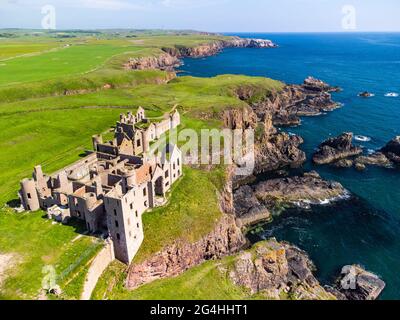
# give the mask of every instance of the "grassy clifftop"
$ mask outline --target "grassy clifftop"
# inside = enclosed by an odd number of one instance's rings
[[[77,264],[77,270],[66,275],[61,284],[67,298],[78,298],[85,272],[85,263],[95,255],[98,244],[92,242],[90,237],[84,237],[77,241],[73,241],[80,231],[72,227],[64,227],[43,219],[43,212],[32,214],[17,214],[5,206],[7,202],[15,200],[20,180],[30,175],[34,165],[42,164],[45,172],[51,173],[78,159],[80,154],[86,149],[91,149],[91,135],[109,130],[121,113],[143,106],[150,116],[159,116],[177,105],[182,114],[183,128],[220,128],[223,122],[217,116],[224,108],[241,107],[247,105],[237,94],[239,88],[247,87],[257,98],[282,88],[282,83],[268,79],[228,75],[204,79],[189,77],[177,78],[167,83],[158,84],[154,79],[165,77],[167,73],[160,71],[128,71],[109,64],[113,55],[127,52],[154,52],[167,45],[194,45],[216,39],[204,35],[154,36],[145,35],[141,38],[114,38],[59,40],[40,40],[38,45],[26,45],[27,56],[19,57],[22,49],[16,41],[13,49],[9,39],[0,39],[0,50],[8,46],[0,64],[0,68],[8,68],[7,74],[1,72],[0,87],[0,147],[2,151],[0,162],[0,254],[12,254],[15,258],[12,269],[5,271],[6,279],[0,283],[0,297],[5,298],[35,298],[41,289],[42,268],[48,264],[55,265],[57,272],[61,272],[70,265]],[[194,241],[211,231],[220,214],[216,194],[224,178],[223,168],[215,168],[211,171],[186,167],[184,177],[173,190],[170,205],[144,215],[146,239],[138,258],[143,259],[161,249],[164,245],[177,239]],[[70,53],[77,49],[82,56],[74,66]],[[112,81],[118,85],[103,90],[103,85]],[[58,49],[58,45],[64,46],[69,41],[74,42],[71,47]],[[24,38],[23,45],[36,42]],[[67,96],[63,94],[66,87],[72,90]],[[193,194],[193,188],[206,191]],[[47,65],[46,60],[49,55],[53,60]],[[78,258],[87,253],[84,259]]]

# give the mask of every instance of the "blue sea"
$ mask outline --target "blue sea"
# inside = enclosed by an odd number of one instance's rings
[[[300,135],[306,140],[302,147],[307,153],[309,159],[320,142],[331,136],[350,131],[371,138],[370,142],[356,142],[365,148],[366,152],[378,149],[400,133],[400,97],[385,97],[388,92],[400,92],[400,34],[368,33],[352,34],[235,34],[242,37],[271,39],[280,46],[276,49],[227,49],[219,55],[202,59],[185,59],[181,75],[208,77],[226,73],[268,77],[281,80],[287,83],[300,83],[310,75],[342,88],[343,92],[334,94],[334,100],[343,103],[343,108],[319,117],[304,118],[301,127],[287,130]],[[324,178],[338,181],[355,194],[355,199],[330,206],[314,207],[312,211],[288,210],[265,228],[256,238],[273,236],[281,240],[286,240],[307,251],[315,263],[319,280],[325,284],[332,283],[343,265],[359,264],[382,277],[388,283],[381,299],[400,299],[400,170],[369,167],[365,172],[359,172],[354,169],[343,169],[315,166],[309,160],[303,168],[317,170]],[[375,94],[374,98],[366,99],[358,97],[358,93],[366,90]]]

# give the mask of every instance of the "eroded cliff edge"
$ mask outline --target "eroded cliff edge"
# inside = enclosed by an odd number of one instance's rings
[[[233,255],[235,263],[228,269],[222,267],[221,272],[226,274],[233,283],[246,288],[252,293],[262,293],[266,298],[279,299],[342,299],[346,298],[338,290],[331,288],[324,288],[313,275],[315,268],[305,252],[296,247],[286,243],[280,243],[272,239],[238,255],[243,250],[250,246],[243,233],[244,227],[260,220],[268,220],[270,207],[285,198],[287,202],[320,201],[330,198],[346,195],[347,191],[338,183],[323,180],[316,172],[307,173],[301,176],[271,180],[251,187],[247,184],[251,177],[239,178],[234,176],[234,167],[229,167],[227,182],[219,196],[222,218],[217,222],[213,231],[195,243],[189,243],[177,240],[143,262],[132,264],[129,269],[126,285],[132,290],[155,280],[178,276],[187,270],[208,260],[219,260],[227,256]],[[272,93],[256,103],[252,103],[252,93],[242,88],[236,92],[240,98],[248,103],[248,107],[240,109],[234,108],[225,110],[221,115],[225,128],[246,130],[251,129],[257,131],[255,151],[256,166],[254,173],[277,171],[283,168],[301,166],[306,159],[305,153],[299,149],[303,141],[301,137],[287,134],[276,129],[274,125],[274,115],[284,112],[290,116],[300,116],[299,110],[308,110],[307,115],[315,115],[323,110],[328,111],[337,108],[328,91],[334,89],[316,79],[310,78],[295,88],[289,86],[282,92]],[[238,197],[241,191],[243,198]]]
[[[181,65],[181,59],[185,57],[198,58],[211,56],[219,53],[226,48],[274,48],[278,46],[271,41],[262,39],[248,39],[236,37],[232,37],[231,39],[214,41],[191,47],[185,46],[166,47],[162,48],[162,52],[157,56],[134,58],[130,59],[127,63],[124,64],[124,68],[135,70],[158,69],[172,72]]]

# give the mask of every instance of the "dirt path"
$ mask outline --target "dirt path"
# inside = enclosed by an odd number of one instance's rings
[[[7,270],[8,270],[12,267],[15,262],[14,255],[12,254],[1,254],[0,252],[0,288],[2,284],[2,283],[5,279],[7,275],[6,274]]]

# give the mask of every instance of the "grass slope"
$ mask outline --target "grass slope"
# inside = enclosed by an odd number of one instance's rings
[[[105,131],[118,120],[119,113],[134,109],[140,105],[144,106],[150,116],[160,116],[177,104],[182,114],[182,128],[219,128],[222,123],[216,115],[225,108],[246,106],[236,95],[238,88],[243,86],[260,96],[281,88],[282,84],[268,79],[229,75],[206,79],[187,77],[176,79],[167,84],[155,85],[168,76],[162,71],[127,71],[120,69],[116,59],[133,47],[138,48],[136,54],[153,54],[165,46],[185,45],[190,46],[210,41],[210,37],[197,35],[167,37],[163,36],[152,37],[147,34],[131,39],[101,39],[72,40],[73,46],[55,51],[46,52],[54,46],[64,45],[63,41],[39,37],[37,49],[26,47],[26,52],[34,55],[7,60],[0,68],[0,111],[0,147],[3,151],[0,163],[0,254],[11,253],[16,254],[16,266],[1,285],[0,298],[12,298],[29,299],[37,297],[41,286],[43,265],[55,265],[64,293],[63,298],[79,298],[89,261],[102,246],[88,236],[72,241],[82,230],[81,226],[61,226],[43,218],[43,213],[16,214],[6,207],[6,203],[15,199],[20,180],[30,175],[34,165],[42,164],[45,172],[51,173],[78,159],[80,154],[91,147],[91,135]],[[224,181],[223,168],[215,168],[211,171],[185,168],[185,176],[175,185],[168,205],[144,215],[145,241],[137,259],[141,260],[158,251],[165,245],[179,238],[189,241],[195,241],[209,232],[220,215],[217,202],[217,193]],[[106,82],[126,89],[114,89],[91,92],[103,87]],[[8,48],[6,54],[10,57],[21,54],[17,44],[14,49]],[[0,50],[12,41],[1,39]],[[10,86],[10,82],[34,81],[28,83]],[[71,91],[69,95],[63,95],[66,88]],[[202,191],[193,194],[193,189]]]
[[[228,266],[232,263],[235,257],[228,257],[220,261],[209,261],[202,264],[187,271],[178,277],[174,278],[159,280],[141,287],[132,291],[128,291],[124,286],[125,276],[125,269],[123,265],[117,262],[110,265],[103,274],[94,291],[92,297],[95,300],[102,300],[106,299],[113,300],[244,300],[261,299],[266,298],[260,295],[253,295],[246,289],[235,285],[229,278],[226,271]]]
[[[57,276],[56,280],[62,289],[70,288],[68,281],[73,280],[79,272],[79,268],[92,258],[102,245],[91,237],[86,236],[76,239],[84,230],[84,226],[78,223],[74,223],[68,226],[53,223],[49,220],[43,218],[43,213],[39,212],[35,213],[18,214],[2,210],[0,214],[0,247],[2,253],[7,252],[14,254],[13,268],[7,270],[7,276],[0,289],[0,299],[36,299],[42,287],[42,280],[46,274],[42,273],[45,266],[54,266]],[[78,299],[83,283],[69,291],[72,295],[66,297]]]

